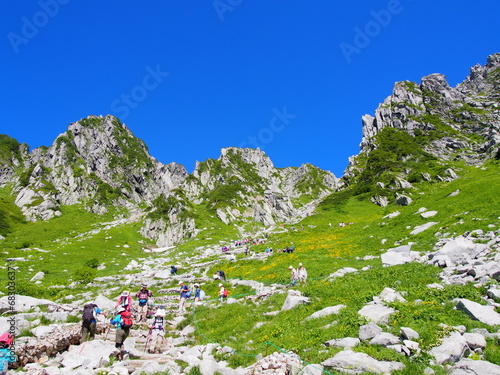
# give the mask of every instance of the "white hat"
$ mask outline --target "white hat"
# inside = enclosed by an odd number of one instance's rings
[[[181,281],[180,280],[179,285],[183,285],[183,282]]]
[[[293,269],[293,266],[289,266],[289,269]]]
[[[127,291],[123,291],[122,296],[128,296],[129,294],[129,292]]]
[[[164,309],[158,309],[155,314],[155,316],[157,316],[164,317],[166,313]]]
[[[223,287],[223,284],[221,283],[220,282],[219,287]]]
[[[302,263],[299,263],[299,266],[302,266]]]
[[[117,313],[121,313],[127,310],[123,307],[119,307],[116,311]]]
[[[195,287],[199,287],[199,285],[197,284],[192,285]]]

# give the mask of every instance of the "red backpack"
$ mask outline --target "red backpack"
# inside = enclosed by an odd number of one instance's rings
[[[132,327],[133,325],[133,323],[130,312],[125,312],[121,314],[122,323],[121,324],[121,328],[128,329]]]
[[[0,343],[6,346],[10,346],[12,343],[14,337],[11,333],[7,332],[6,332],[1,335],[0,336]]]

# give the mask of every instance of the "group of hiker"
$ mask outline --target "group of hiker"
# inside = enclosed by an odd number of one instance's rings
[[[307,277],[308,277],[306,268],[304,267],[302,263],[299,263],[299,267],[296,269],[292,266],[290,264],[289,269],[291,272],[291,285],[294,286],[298,283],[305,284],[307,283]]]
[[[183,281],[179,282],[180,291],[179,289],[179,314],[185,313],[185,305],[188,299],[192,297],[194,298],[193,301],[194,306],[195,306],[206,298],[206,294],[200,287],[197,283],[193,284],[193,292]],[[219,287],[218,298],[221,303],[225,301],[228,296],[228,290],[223,286],[225,285],[219,282],[218,287]],[[226,276],[224,271],[216,271],[213,276],[214,280],[226,281]]]
[[[115,347],[120,351],[117,355],[117,360],[122,360],[124,355],[124,343],[129,334],[133,325],[132,312],[133,299],[129,291],[125,291],[119,296],[115,306],[115,315],[109,320],[110,326],[115,326],[116,330],[115,337]],[[165,343],[165,324],[164,320],[165,314],[165,309],[161,305],[155,313],[151,324],[149,324],[149,333],[146,345],[147,348],[149,344],[149,352],[159,352],[161,345]],[[107,319],[107,314],[100,309],[96,304],[86,304],[83,309],[82,322],[81,343],[94,339],[96,333],[98,316],[102,314]],[[153,293],[147,289],[147,285],[143,284],[141,289],[134,295],[138,302],[137,323],[147,323],[149,300],[153,297]]]
[[[148,325],[148,311],[153,293],[148,289],[146,284],[143,284],[141,288],[135,295],[137,302],[137,307],[136,324],[147,323],[149,328],[149,333],[146,345],[150,353],[159,353],[161,348],[165,343],[165,316],[166,312],[163,306],[159,306]],[[133,325],[132,310],[134,299],[129,291],[123,291],[119,297],[115,305],[115,315],[109,319],[110,325],[107,332],[114,325],[116,329],[115,338],[115,346],[119,351],[117,359],[122,361],[124,354],[124,343],[128,336]],[[81,343],[94,339],[96,334],[98,316],[102,315],[107,318],[107,314],[100,309],[96,304],[86,304],[83,309],[82,320]],[[184,314],[186,302],[190,297],[194,298],[194,305],[202,301],[206,298],[206,294],[196,282],[193,286],[193,292],[183,281],[179,281],[179,301],[178,314]],[[219,301],[222,303],[227,299],[228,293],[223,284],[219,282]],[[225,280],[227,275],[222,271],[217,271],[214,276],[214,280]]]

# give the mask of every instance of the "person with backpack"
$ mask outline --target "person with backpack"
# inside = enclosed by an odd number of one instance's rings
[[[301,264],[303,263],[299,263],[299,268],[298,266],[297,272],[298,282],[302,284],[302,283],[305,284],[307,283],[307,271],[303,265]]]
[[[182,282],[179,282],[180,289],[179,302],[179,314],[181,314],[185,312],[185,304],[187,299],[190,298],[190,290],[188,286],[186,285],[181,281]]]
[[[115,342],[115,347],[121,351],[117,355],[117,359],[121,361],[124,355],[123,346],[124,342],[129,335],[133,324],[131,313],[123,307],[119,307],[117,310],[117,314],[115,318],[111,319],[110,322],[112,325],[116,325]]]
[[[131,296],[130,295],[129,291],[124,291],[119,297],[114,309],[118,309],[119,307],[123,307],[126,311],[130,312],[131,310],[132,305],[133,301]]]
[[[178,270],[178,269],[175,265],[171,265],[171,269],[170,271],[171,275],[176,275]]]
[[[206,297],[206,295],[204,291],[200,289],[200,288],[199,284],[194,284],[195,291],[194,298],[194,305],[196,305],[196,302],[200,302],[204,300]]]
[[[143,284],[141,288],[136,294],[136,298],[138,299],[139,303],[138,314],[139,318],[138,322],[147,321],[148,305],[148,301],[153,295],[153,293],[148,290],[146,284]]]
[[[224,272],[225,271],[218,270],[220,271],[217,271],[218,274],[220,278],[220,280],[226,281],[226,276]]]
[[[227,299],[228,295],[228,292],[224,287],[222,283],[220,283],[219,286],[219,301],[222,303],[224,303],[225,299]]]
[[[0,375],[4,375],[7,374],[9,363],[13,363],[17,361],[16,354],[15,356],[14,351],[11,347],[14,336],[10,332],[6,332],[0,336]]]
[[[94,340],[96,332],[97,324],[97,316],[102,313],[106,318],[106,314],[102,312],[96,304],[91,303],[84,305],[82,316],[82,324],[81,339],[81,343],[88,341]]]
[[[162,346],[165,342],[165,310],[160,307],[156,312],[153,319],[153,322],[150,327],[149,337],[150,345],[148,351],[150,353],[154,353],[159,354]]]

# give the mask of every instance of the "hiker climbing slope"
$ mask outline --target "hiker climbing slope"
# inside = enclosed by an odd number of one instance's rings
[[[127,311],[130,312],[131,310],[132,305],[133,301],[128,291],[124,291],[120,296],[115,306],[115,309],[119,309],[117,308],[122,307]]]
[[[82,317],[82,326],[81,339],[81,343],[92,340],[95,338],[97,322],[97,316],[102,313],[106,318],[106,314],[101,312],[101,311],[97,305],[91,303],[85,305],[83,310]]]
[[[147,289],[147,285],[143,284],[141,288],[136,294],[136,298],[137,298],[139,303],[138,314],[139,317],[138,322],[146,322],[147,318],[148,308],[148,301],[153,295],[153,293]]]
[[[186,300],[190,297],[190,290],[188,286],[186,285],[181,281],[179,284],[180,288],[179,293],[179,314],[180,314],[184,313]]]
[[[146,347],[149,339],[150,345],[148,351],[150,353],[154,353],[158,354],[161,352],[162,346],[166,343],[165,338],[165,311],[163,308],[159,308],[154,315],[153,322],[150,327],[150,331],[146,345]]]
[[[126,311],[124,307],[119,307],[117,311],[116,317],[110,320],[111,325],[116,325],[115,347],[121,351],[117,356],[117,360],[123,360],[124,353],[123,346],[124,342],[129,335],[133,324],[130,312]]]

